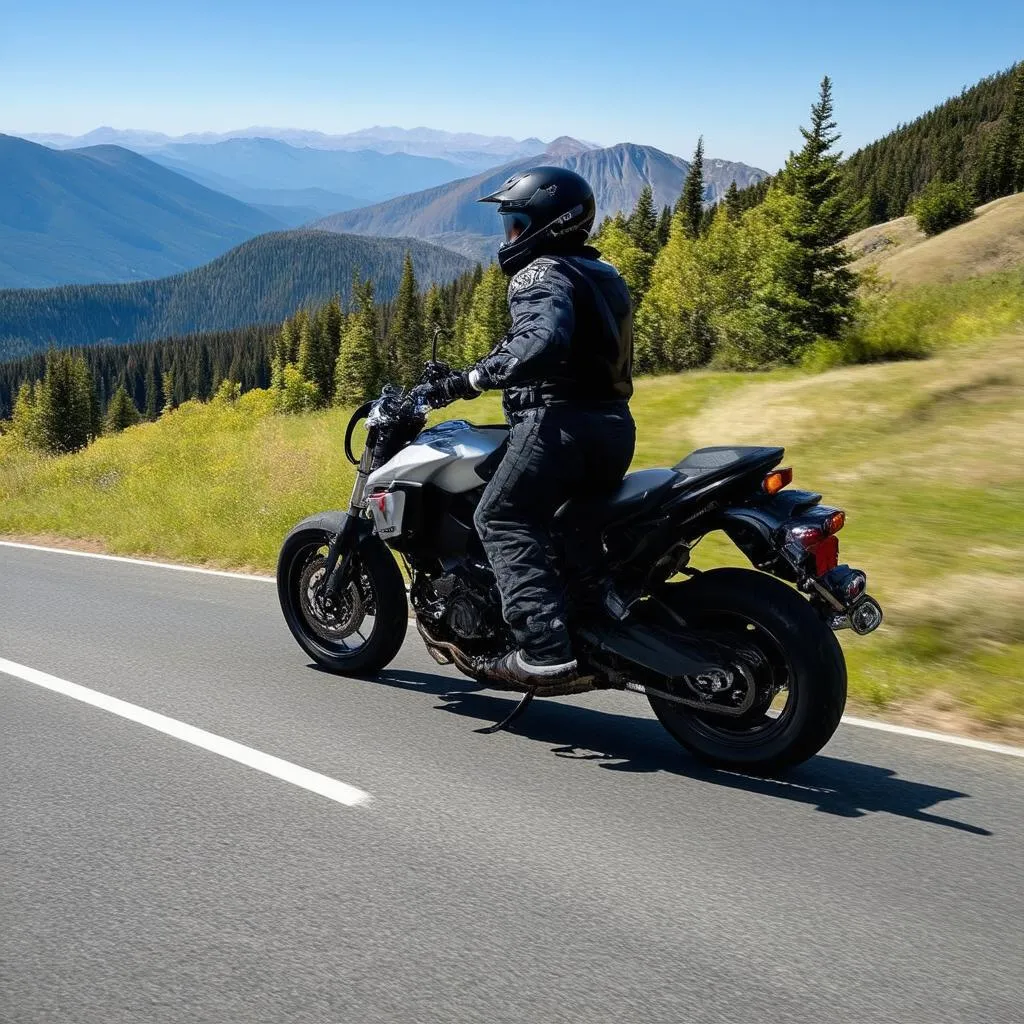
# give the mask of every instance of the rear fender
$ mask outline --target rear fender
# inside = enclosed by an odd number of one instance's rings
[[[712,528],[720,528],[757,568],[796,583],[797,575],[789,561],[783,556],[778,540],[786,523],[819,504],[822,496],[814,492],[784,489],[775,495],[756,499],[749,504],[724,508],[718,513]]]

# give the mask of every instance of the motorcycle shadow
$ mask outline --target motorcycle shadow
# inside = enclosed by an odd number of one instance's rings
[[[694,759],[666,732],[657,719],[620,714],[575,703],[537,699],[509,731],[512,735],[549,745],[554,756],[567,759],[595,761],[601,769],[630,773],[668,772],[698,781],[815,806],[820,812],[853,819],[879,812],[947,827],[979,836],[993,836],[990,830],[928,811],[938,803],[971,796],[960,791],[899,778],[893,769],[820,755],[779,777],[766,777],[707,767]],[[415,671],[389,671],[378,677],[377,682],[437,696],[445,702],[437,707],[450,713],[490,724],[504,717],[519,697],[479,689],[472,681]]]

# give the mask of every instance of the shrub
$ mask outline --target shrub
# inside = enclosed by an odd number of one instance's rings
[[[949,183],[933,180],[925,188],[912,205],[912,211],[920,228],[927,235],[932,236],[972,219],[974,215],[973,201],[970,192],[962,183]]]

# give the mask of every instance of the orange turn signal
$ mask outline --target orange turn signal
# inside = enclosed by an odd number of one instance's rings
[[[838,510],[826,518],[822,526],[823,532],[827,535],[833,535],[843,528],[845,524],[845,511]]]
[[[770,495],[774,495],[792,482],[793,476],[793,470],[789,467],[776,469],[765,476],[762,482],[762,487],[765,492]]]

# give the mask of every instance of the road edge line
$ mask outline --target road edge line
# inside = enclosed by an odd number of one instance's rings
[[[1009,756],[1024,758],[1024,747],[997,743],[954,734],[943,733],[890,723],[873,719],[865,719],[844,715],[840,722],[844,724],[914,738],[934,741]]]
[[[938,732],[889,723],[879,720],[844,715],[841,720],[842,724],[921,739],[929,740],[1014,757],[1024,757],[1024,747],[996,743],[959,735]],[[0,547],[6,547],[105,560],[200,574],[262,582],[276,582],[274,577],[220,570],[120,556],[111,555],[9,541],[0,539]]]
[[[275,578],[271,576],[243,573],[235,571],[210,569],[202,567],[122,556],[54,547],[4,540],[0,540],[0,547],[5,547],[117,562],[135,564],[153,568],[157,568],[215,576],[261,582],[275,582]]]
[[[347,806],[356,806],[367,803],[371,798],[370,794],[351,785],[219,735],[140,706],[0,657],[0,673],[73,699],[141,725],[321,796]]]

